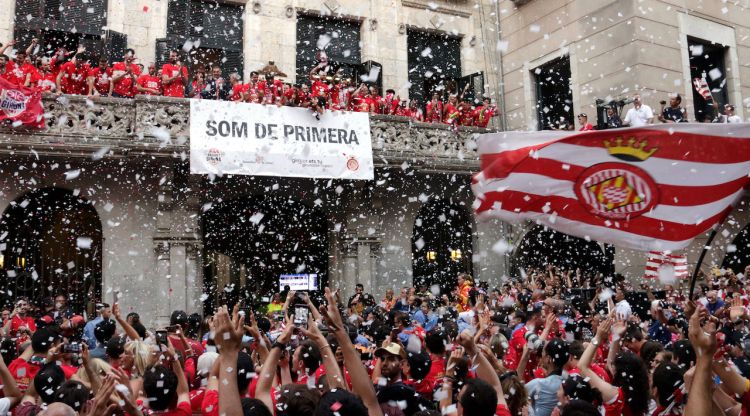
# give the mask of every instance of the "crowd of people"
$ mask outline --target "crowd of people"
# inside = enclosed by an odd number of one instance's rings
[[[389,288],[381,299],[367,293],[361,284],[350,298],[326,287],[320,299],[289,290],[275,294],[269,303],[257,307],[223,306],[203,316],[174,310],[167,327],[147,330],[135,310],[125,315],[118,304],[96,304],[96,315],[86,318],[68,308],[64,294],[35,303],[18,298],[12,309],[3,309],[0,415],[197,415],[319,415],[348,416],[352,415],[601,416],[743,415],[750,406],[750,337],[748,299],[750,265],[741,273],[716,269],[702,279],[691,301],[681,286],[646,284],[637,289],[621,278],[551,267],[526,270],[525,278],[509,279],[493,290],[464,273],[457,275],[455,288],[442,292],[443,285],[403,287],[398,294]]]
[[[133,98],[137,95],[149,95],[244,102],[272,105],[308,108],[320,114],[327,110],[340,110],[407,117],[420,122],[449,124],[455,126],[470,126],[486,128],[491,119],[497,114],[497,108],[488,96],[475,103],[464,91],[448,95],[445,100],[436,92],[425,106],[417,100],[403,100],[390,88],[382,95],[376,86],[360,83],[333,71],[325,58],[309,72],[308,80],[297,85],[282,81],[277,73],[252,71],[249,80],[243,84],[240,73],[232,73],[225,77],[219,64],[207,68],[199,64],[191,75],[178,49],[170,51],[167,62],[159,69],[154,62],[145,65],[137,63],[134,49],[127,49],[121,61],[109,65],[107,57],[93,57],[82,47],[72,52],[60,47],[53,57],[33,56],[32,52],[38,49],[37,40],[33,39],[28,49],[16,49],[12,59],[5,53],[16,45],[13,40],[0,48],[0,77],[18,85],[37,88],[44,92],[105,97]]]
[[[648,105],[643,102],[640,94],[633,95],[632,100],[633,106],[627,110],[625,117],[621,118],[616,110],[616,106],[611,104],[605,107],[605,114],[601,128],[610,129],[626,127],[641,127],[653,124],[657,121],[664,123],[684,123],[690,121],[686,110],[682,105],[682,96],[677,93],[669,94],[669,103],[665,100],[660,101],[660,109],[657,113]],[[736,109],[734,105],[728,103],[720,107],[718,101],[711,99],[705,108],[702,122],[715,123],[743,123],[742,118],[736,114]],[[577,116],[578,126],[578,131],[589,131],[596,130],[595,126],[589,122],[587,113],[582,113]],[[563,118],[559,122],[549,125],[550,130],[574,130],[575,124]]]

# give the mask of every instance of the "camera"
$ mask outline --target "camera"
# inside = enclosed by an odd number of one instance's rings
[[[155,334],[155,338],[157,345],[168,345],[168,332],[165,330],[157,330]]]
[[[63,349],[63,353],[80,353],[82,349],[81,344],[77,343],[73,342],[75,343],[64,344]]]
[[[544,344],[543,340],[534,332],[526,332],[525,337],[529,350],[535,352],[537,355],[540,354]]]
[[[660,105],[666,105],[666,101],[665,100],[661,100],[663,101],[660,101]]]

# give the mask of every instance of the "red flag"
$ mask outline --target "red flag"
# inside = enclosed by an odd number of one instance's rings
[[[41,102],[41,93],[38,89],[19,86],[0,77],[0,121],[11,120],[14,126],[21,124],[32,127],[41,128],[45,127],[44,112]]]
[[[688,246],[693,238],[703,233],[722,220],[741,197],[750,180],[750,124],[697,124],[677,123],[636,128],[585,132],[508,132],[483,135],[478,142],[482,171],[475,176],[472,185],[476,198],[474,207],[479,217],[493,217],[512,222],[534,220],[565,233],[644,251],[677,250]]]
[[[706,80],[702,78],[694,78],[693,83],[696,90],[706,101],[712,101],[713,99],[711,92]]]
[[[660,274],[660,269],[672,268],[675,279],[684,279],[688,277],[687,257],[685,255],[669,254],[665,252],[650,251],[648,255],[647,260],[644,277],[647,278],[658,278]]]

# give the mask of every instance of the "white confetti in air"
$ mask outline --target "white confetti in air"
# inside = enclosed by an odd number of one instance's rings
[[[65,173],[65,180],[71,180],[75,179],[79,176],[81,172],[79,168],[78,170],[74,170],[68,171]]]
[[[717,68],[716,68],[709,70],[708,74],[711,79],[712,80],[716,80],[722,77],[722,75],[723,75],[721,70]]]
[[[316,47],[320,50],[324,50],[328,45],[331,41],[331,36],[327,34],[321,34],[318,39],[316,43]]]
[[[259,212],[250,217],[249,221],[257,225],[260,222],[264,216],[264,214]]]
[[[111,147],[106,146],[100,149],[99,149],[91,155],[92,160],[96,161],[100,160],[109,152],[110,148]]]
[[[658,269],[658,279],[662,284],[667,285],[667,284],[671,285],[676,283],[677,279],[674,266],[670,264],[662,264]]]
[[[513,249],[512,245],[508,243],[505,239],[501,239],[495,243],[492,247],[492,250],[496,253],[501,254],[505,254],[509,252]]]
[[[608,288],[604,288],[599,295],[599,301],[602,302],[607,302],[613,295],[614,294],[612,290]]]
[[[92,238],[88,237],[78,237],[76,241],[77,247],[81,249],[90,249],[92,244]]]
[[[425,243],[423,239],[421,238],[416,241],[415,240],[415,245],[418,250],[420,250],[424,247]]]

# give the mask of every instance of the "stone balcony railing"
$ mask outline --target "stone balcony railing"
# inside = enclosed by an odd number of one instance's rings
[[[39,153],[90,156],[92,152],[105,147],[121,156],[129,156],[147,153],[159,157],[172,157],[189,150],[190,105],[188,99],[161,97],[139,96],[133,99],[97,98],[46,95],[43,99],[47,128],[40,130],[14,129],[8,126],[0,127],[0,143],[4,144],[0,152]],[[487,131],[479,128],[459,128],[457,132],[444,125],[413,122],[406,118],[394,116],[371,115],[371,133],[376,166],[398,166],[405,162],[415,168],[451,172],[463,172],[476,171],[479,165],[476,149],[477,134]]]

